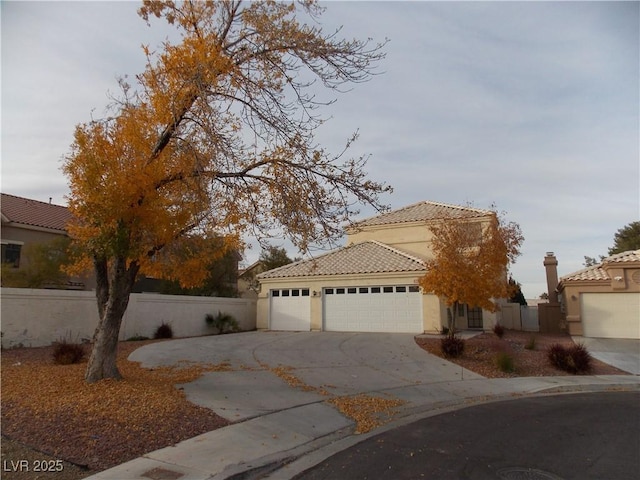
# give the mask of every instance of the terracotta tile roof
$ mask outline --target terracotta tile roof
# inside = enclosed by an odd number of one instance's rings
[[[607,272],[603,267],[606,264],[628,263],[635,262],[640,263],[640,250],[633,250],[631,251],[623,252],[603,259],[601,263],[581,270],[562,277],[560,279],[560,283],[571,281],[588,281],[609,280],[611,279]]]
[[[66,225],[71,218],[71,214],[67,208],[63,206],[55,205],[39,201],[2,193],[0,206],[2,214],[9,222],[19,224],[32,226],[56,230],[63,232],[66,230]]]
[[[426,222],[436,220],[440,220],[448,218],[477,218],[486,216],[492,214],[493,212],[476,208],[459,206],[429,201],[423,201],[418,203],[411,205],[354,223],[353,227],[357,228],[367,226],[381,225],[422,221]]]
[[[602,263],[621,263],[640,262],[640,250],[632,250],[624,252],[605,258]]]
[[[606,271],[602,268],[600,263],[599,265],[595,265],[562,277],[560,279],[560,283],[570,281],[582,281],[605,280],[611,280]]]
[[[377,241],[367,241],[351,245],[320,256],[314,259],[300,261],[259,274],[257,279],[317,276],[397,272],[425,272],[426,264],[420,259]]]

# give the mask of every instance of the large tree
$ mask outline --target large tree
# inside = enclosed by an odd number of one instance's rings
[[[508,267],[520,253],[520,249],[523,239],[519,225],[513,221],[508,223],[498,217],[497,212],[491,212],[488,222],[480,223],[478,219],[450,218],[431,226],[432,237],[431,246],[434,256],[431,260],[427,261],[427,273],[418,281],[425,293],[432,293],[443,299],[449,309],[449,332],[452,336],[455,332],[453,321],[459,304],[466,304],[494,312],[497,308],[496,299],[512,297],[513,292],[507,279]]]
[[[627,251],[640,249],[640,221],[636,221],[630,223],[617,231],[614,236],[614,245],[608,250],[608,254],[611,255]]]
[[[284,248],[275,246],[267,245],[262,251],[259,257],[259,260],[262,264],[265,271],[280,267],[291,263],[300,260],[299,258],[291,259]]]
[[[640,221],[634,221],[617,230],[614,236],[614,246],[608,249],[608,254],[609,256],[628,251],[640,249]],[[586,267],[591,267],[600,264],[607,257],[603,255],[598,255],[599,259],[588,256],[584,256],[585,262],[582,264]]]
[[[214,244],[207,248],[203,254],[198,253],[199,239],[192,236],[186,236],[175,242],[170,248],[164,250],[159,256],[159,261],[171,259],[180,261],[194,257],[199,259],[206,271],[206,278],[198,285],[194,287],[183,287],[178,280],[158,279],[146,280],[146,284],[160,293],[171,295],[234,297],[238,296],[237,286],[239,253],[235,250],[225,249],[226,253],[221,257],[217,255],[212,259],[207,257],[207,252],[224,248],[224,239],[219,238],[209,239]],[[145,285],[143,280],[134,285],[134,291]]]
[[[314,0],[299,2],[182,2],[145,0],[139,12],[143,20],[163,19],[180,31],[181,43],[164,43],[157,53],[146,46],[147,66],[132,85],[122,80],[122,95],[107,118],[78,125],[70,154],[62,167],[70,182],[69,207],[76,220],[68,230],[96,271],[99,320],[85,379],[89,382],[121,376],[116,365],[118,333],[133,284],[140,272],[177,279],[186,287],[196,285],[206,277],[202,254],[214,260],[232,249],[241,250],[243,237],[248,234],[265,239],[278,228],[303,252],[312,244],[334,241],[342,232],[342,224],[357,213],[356,204],[363,203],[380,208],[379,195],[390,188],[365,178],[366,157],[346,158],[343,151],[334,156],[315,144],[314,133],[324,120],[317,114],[319,85],[339,93],[341,86],[368,80],[383,55],[381,44],[341,39],[338,31],[325,32],[317,22],[323,11]],[[174,242],[187,234],[202,239],[197,256],[174,259],[169,253]],[[223,246],[212,250],[210,238],[224,238]]]

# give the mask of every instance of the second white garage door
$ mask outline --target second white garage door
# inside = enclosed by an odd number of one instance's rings
[[[640,338],[640,294],[636,293],[582,293],[581,298],[581,315],[583,327],[583,333],[585,337],[604,338]]]
[[[270,291],[270,330],[305,331],[310,331],[310,302],[309,289],[303,288],[298,289],[275,289]]]
[[[329,331],[360,332],[388,332],[423,333],[422,312],[422,296],[417,286],[397,285],[399,286],[324,288],[323,295],[324,330]]]

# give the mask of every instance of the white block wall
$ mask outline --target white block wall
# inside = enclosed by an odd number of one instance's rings
[[[48,346],[53,342],[65,338],[71,341],[91,340],[98,321],[97,305],[94,292],[54,290],[2,288],[0,294],[1,315],[0,322],[3,348]],[[174,338],[206,335],[215,332],[206,325],[204,318],[207,313],[215,314],[221,312],[233,315],[242,330],[253,330],[256,326],[256,300],[252,299],[158,295],[154,294],[132,294],[121,326],[120,335],[121,341],[137,335],[152,337],[156,328],[164,322],[172,326]]]

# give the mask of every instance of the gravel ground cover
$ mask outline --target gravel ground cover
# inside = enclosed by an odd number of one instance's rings
[[[484,333],[465,340],[465,346],[462,356],[457,358],[446,359],[485,377],[492,378],[554,376],[572,375],[553,366],[547,360],[547,350],[553,344],[560,344],[566,347],[575,345],[569,334],[555,334],[535,333],[506,330],[504,336],[500,339],[493,333]],[[422,348],[430,353],[444,358],[440,348],[441,337],[436,336],[416,337],[416,343]],[[587,374],[594,375],[628,374],[627,373],[593,358],[592,363],[592,370]],[[505,372],[498,368],[496,357],[501,352],[509,355],[513,360],[515,371],[511,372]],[[524,348],[532,343],[533,349]]]
[[[185,364],[172,368],[143,369],[136,363],[125,360],[132,351],[149,342],[123,342],[119,345],[118,366],[124,377],[122,381],[106,380],[89,385],[83,381],[87,361],[71,365],[54,365],[52,358],[52,347],[7,350],[2,352],[2,453],[3,479],[33,479],[42,473],[34,470],[53,469],[44,478],[72,480],[109,468],[152,451],[227,425],[227,421],[208,409],[194,405],[187,401],[182,390],[174,385],[196,380],[203,372],[227,369],[228,365],[195,365]],[[24,449],[28,446],[34,449],[31,454]],[[46,459],[53,461],[45,465],[41,461]]]

